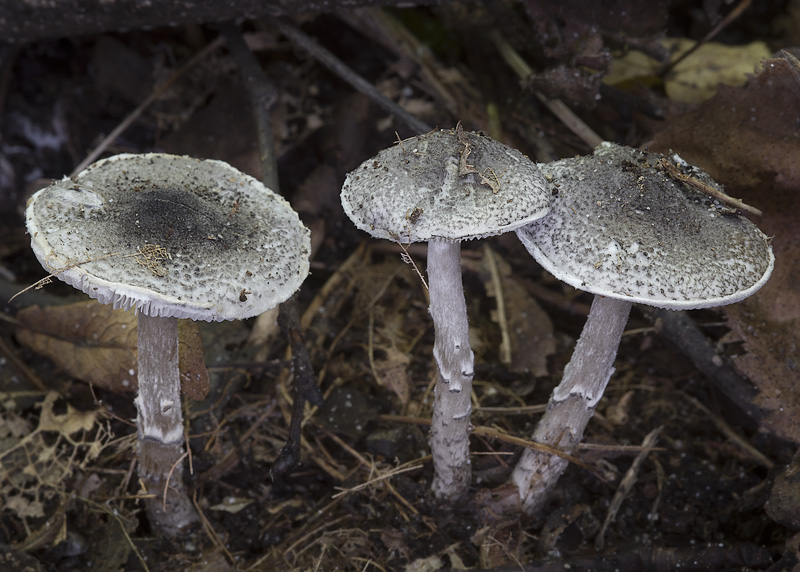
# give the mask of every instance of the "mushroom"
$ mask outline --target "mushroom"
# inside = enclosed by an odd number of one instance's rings
[[[138,334],[137,454],[139,474],[155,497],[145,503],[153,527],[173,535],[197,517],[184,488],[182,467],[184,432],[180,394],[177,322],[179,318],[210,321],[241,319],[260,314],[289,298],[299,287],[309,272],[310,235],[288,203],[262,184],[221,161],[155,154],[123,154],[99,161],[72,178],[65,178],[37,192],[27,203],[26,221],[34,252],[41,264],[54,275],[102,303],[137,312]]]
[[[430,441],[434,467],[433,491],[437,498],[456,499],[465,493],[470,483],[469,442],[473,356],[469,341],[467,312],[460,269],[460,241],[504,233],[540,218],[548,212],[551,194],[549,186],[536,165],[519,152],[478,133],[464,132],[459,125],[455,130],[439,130],[402,141],[365,162],[346,177],[341,195],[344,211],[357,227],[376,237],[403,243],[428,242],[427,262],[430,311],[435,327],[434,355],[438,368]]]
[[[545,270],[576,288],[596,294],[588,318],[560,384],[553,391],[546,410],[533,435],[533,440],[570,452],[578,444],[614,370],[613,364],[632,303],[640,303],[673,310],[704,308],[734,303],[752,295],[768,281],[775,260],[768,239],[755,225],[701,190],[710,187],[718,194],[722,190],[704,171],[690,166],[678,156],[667,157],[604,142],[591,156],[566,159],[540,166],[547,177],[555,182],[558,192],[548,217],[515,231],[525,247]],[[525,510],[531,513],[547,496],[568,463],[563,458],[526,449],[510,478],[517,487]]]

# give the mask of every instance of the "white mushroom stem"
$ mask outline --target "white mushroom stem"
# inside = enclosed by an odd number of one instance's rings
[[[157,496],[146,503],[151,524],[158,529],[172,534],[194,521],[196,516],[183,484],[183,423],[181,405],[178,336],[178,319],[173,317],[151,317],[139,312],[138,317],[138,381],[139,391],[136,399],[137,411],[139,475],[148,487],[148,492]],[[167,480],[169,484],[165,504],[164,493]]]
[[[460,261],[460,242],[438,238],[429,241],[427,266],[429,283],[430,311],[435,327],[434,355],[438,368],[430,440],[434,469],[432,488],[436,498],[454,500],[464,495],[468,489],[471,479],[471,468],[469,458],[469,445],[472,379],[474,359],[469,340],[467,311],[463,288]]]
[[[555,447],[570,454],[582,439],[585,428],[592,416],[614,370],[613,364],[632,304],[626,301],[597,295],[594,299],[588,318],[570,361],[566,367],[561,382],[552,393],[545,412],[532,437],[533,441]],[[524,510],[530,515],[540,507],[569,463],[563,458],[526,448],[511,476],[511,480],[518,488]]]

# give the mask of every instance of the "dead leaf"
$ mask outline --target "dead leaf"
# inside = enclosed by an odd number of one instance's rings
[[[385,528],[380,530],[380,539],[390,554],[395,555],[403,560],[407,560],[410,550],[406,543],[404,536],[400,530],[393,528]]]
[[[63,414],[56,414],[53,409],[54,403],[58,398],[58,394],[54,392],[49,392],[45,397],[41,405],[41,412],[37,431],[56,431],[66,437],[70,437],[79,431],[89,431],[94,426],[96,413],[95,411],[82,412],[76,409],[67,403],[67,411]]]
[[[4,508],[13,512],[21,519],[30,518],[41,518],[45,516],[43,503],[38,500],[31,500],[20,494],[16,494],[6,498]]]
[[[201,334],[197,323],[191,320],[179,320],[178,324],[179,344],[179,366],[182,392],[196,401],[201,401],[208,396],[210,384],[208,373],[205,363]]]
[[[434,555],[424,558],[418,558],[406,565],[404,569],[405,572],[433,572],[444,567],[444,563],[442,559],[439,555]]]
[[[729,46],[714,42],[707,42],[685,59],[676,65],[664,80],[664,88],[670,100],[689,103],[699,103],[714,96],[720,85],[735,86],[744,85],[761,61],[769,56],[770,52],[765,42],[754,42],[745,45]],[[665,64],[639,51],[632,50],[624,56],[613,61],[611,72],[602,79],[607,85],[617,85],[634,80],[650,83],[658,77]],[[694,46],[696,42],[685,38],[671,38],[662,40],[661,45],[671,53],[670,61],[674,61]]]
[[[105,389],[119,393],[136,390],[136,318],[133,313],[117,310],[94,301],[89,301],[62,306],[40,307],[34,306],[21,310],[17,316],[27,327],[18,329],[17,338],[20,343],[49,358],[71,376]]]
[[[137,336],[136,317],[133,312],[117,310],[92,300],[68,305],[45,307],[31,306],[20,311],[18,317],[27,327],[17,329],[17,337],[20,343],[49,358],[71,376],[107,390],[119,393],[137,390],[137,357],[136,352]],[[179,320],[179,357],[183,392],[193,399],[202,400],[208,394],[209,383],[203,353],[201,336],[196,323],[190,320]]]
[[[375,369],[379,383],[384,387],[395,393],[399,398],[404,407],[410,399],[411,385],[407,370],[411,358],[406,354],[399,351],[393,347],[385,347],[386,359],[375,360]]]
[[[556,344],[553,335],[553,323],[534,298],[530,296],[520,280],[514,276],[510,264],[494,252],[499,274],[511,350],[511,360],[508,366],[511,371],[519,373],[530,373],[534,376],[539,377],[548,375],[547,358],[556,351]],[[484,284],[490,296],[497,297],[484,256]]]

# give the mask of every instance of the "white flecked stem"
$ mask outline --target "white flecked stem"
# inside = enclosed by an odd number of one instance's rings
[[[151,526],[172,536],[196,519],[196,514],[185,490],[183,479],[183,425],[181,405],[177,318],[152,317],[138,313],[138,382],[139,390],[136,398],[138,439],[138,472],[148,489],[156,498],[147,500],[146,506]],[[169,478],[169,490],[164,508],[164,489]]]
[[[570,361],[566,368],[561,382],[552,393],[546,411],[536,428],[532,440],[571,453],[583,437],[585,428],[592,416],[614,370],[613,364],[630,311],[631,302],[599,296],[595,296],[587,321]],[[569,462],[557,456],[526,449],[509,479],[518,487],[524,511],[531,514],[542,505]]]
[[[430,301],[430,311],[435,327],[434,355],[438,371],[432,420],[430,442],[434,468],[432,490],[437,498],[452,500],[462,497],[468,490],[471,480],[471,467],[469,459],[469,445],[471,402],[471,393],[474,359],[469,340],[467,311],[463,288],[460,261],[460,243],[444,239],[432,239],[428,245],[428,259],[427,264]]]

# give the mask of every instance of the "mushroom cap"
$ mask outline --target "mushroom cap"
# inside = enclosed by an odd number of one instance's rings
[[[548,212],[552,189],[536,165],[520,152],[479,133],[466,132],[458,129],[435,131],[399,142],[366,161],[347,176],[340,194],[344,211],[357,227],[375,237],[410,243],[438,238],[462,240],[504,233],[540,218]]]
[[[289,298],[299,287],[309,272],[310,233],[286,201],[253,178],[220,161],[153,153],[119,155],[96,162],[73,178],[64,178],[37,192],[27,203],[26,222],[34,253],[45,268],[69,284],[105,304],[124,309],[134,308],[146,315],[216,321],[245,318],[257,315]]]
[[[553,179],[559,189],[550,214],[540,221],[517,230],[520,239],[537,262],[557,278],[579,289],[601,295],[669,309],[687,309],[717,306],[736,302],[753,294],[766,283],[773,269],[774,257],[767,237],[751,222],[704,193],[677,179],[664,170],[664,161],[668,161],[678,170],[703,184],[722,190],[704,171],[690,166],[677,156],[669,157],[604,142],[591,156],[564,159],[541,167],[546,176]]]

